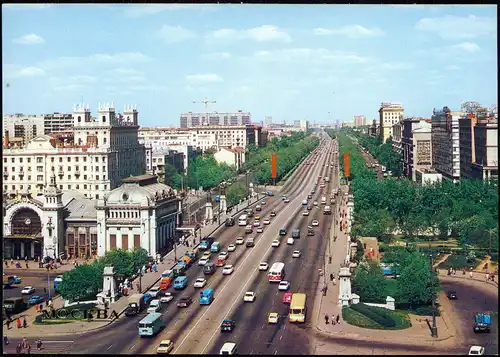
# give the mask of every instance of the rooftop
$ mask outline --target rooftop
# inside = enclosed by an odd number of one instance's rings
[[[140,185],[138,186],[143,186],[151,184],[157,183],[157,176],[155,175],[143,174],[144,175],[132,176],[128,177],[121,180],[123,183],[128,183],[126,184],[132,183],[136,183]]]

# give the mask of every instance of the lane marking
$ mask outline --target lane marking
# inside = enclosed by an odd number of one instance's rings
[[[282,334],[279,339],[281,341],[283,337]]]
[[[135,344],[129,349],[131,350],[135,348],[136,344]]]
[[[276,350],[275,349],[274,355],[276,355],[278,351]]]
[[[107,351],[111,349],[113,346],[114,345],[110,345],[107,349]]]
[[[61,340],[57,341],[43,341],[43,343],[72,343],[75,341],[70,341]]]

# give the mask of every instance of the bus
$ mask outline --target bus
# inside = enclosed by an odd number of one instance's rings
[[[243,214],[239,216],[238,221],[238,226],[246,226],[248,223],[248,216],[245,214]]]
[[[268,278],[269,282],[279,282],[284,279],[285,275],[285,264],[282,262],[277,262],[272,265],[270,271],[269,269]]]
[[[150,313],[144,318],[140,321],[138,326],[139,332],[139,336],[143,337],[144,336],[153,336],[157,334],[160,330],[164,328],[164,324],[161,317],[162,317],[161,313]]]
[[[63,276],[62,275],[59,275],[54,279],[53,283],[54,287],[54,291],[57,292],[59,291],[59,287],[63,280]]]
[[[294,293],[290,304],[289,319],[290,322],[297,322],[304,323],[306,316],[306,294],[302,293]]]

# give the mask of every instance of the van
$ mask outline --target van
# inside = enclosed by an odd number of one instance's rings
[[[301,238],[300,237],[300,231],[299,229],[296,229],[292,230],[292,238],[297,239]]]
[[[252,208],[247,208],[245,212],[246,212],[247,216],[251,218],[252,216],[253,218],[254,212]]]
[[[212,262],[207,262],[203,267],[203,272],[205,275],[209,275],[214,273],[216,269],[216,267],[214,263]]]
[[[210,305],[214,298],[214,290],[210,288],[208,288],[200,292],[200,305]]]
[[[176,277],[182,276],[185,273],[186,269],[186,265],[178,264],[176,264],[172,270],[173,270],[175,278]]]
[[[213,243],[212,244],[210,250],[213,253],[218,253],[220,250],[220,246],[221,248],[220,242],[215,242]]]
[[[15,297],[13,298],[8,298],[4,299],[3,304],[3,305],[5,312],[14,313],[19,313],[27,309],[27,305],[26,303],[22,297]]]
[[[178,290],[186,288],[188,284],[188,280],[187,276],[178,276],[174,281],[174,289]]]
[[[220,350],[220,355],[231,355],[236,354],[237,350],[236,348],[236,344],[232,342],[226,342],[222,347]]]

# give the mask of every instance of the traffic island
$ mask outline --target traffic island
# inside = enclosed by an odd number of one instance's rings
[[[362,304],[358,304],[351,307],[343,307],[342,312],[342,317],[343,321],[351,325],[363,328],[369,329],[400,330],[409,328],[412,326],[409,315],[403,311],[392,311],[381,308],[373,307]]]

